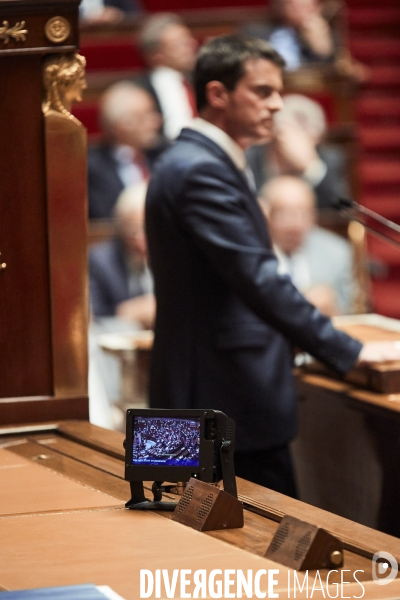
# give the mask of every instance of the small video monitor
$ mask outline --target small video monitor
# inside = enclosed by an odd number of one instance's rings
[[[200,436],[201,422],[199,418],[135,416],[133,424],[133,436],[132,465],[151,466],[185,467],[198,468],[200,463]]]
[[[234,421],[221,412],[216,410],[178,409],[132,409],[127,410],[127,423],[125,447],[125,479],[129,481],[153,481],[186,482],[192,477],[211,483],[217,482],[223,479],[221,460],[221,447],[233,456],[235,427]]]

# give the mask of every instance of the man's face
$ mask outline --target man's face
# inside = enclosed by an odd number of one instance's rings
[[[147,245],[144,224],[144,210],[136,209],[132,209],[129,213],[125,213],[120,225],[120,234],[129,253],[139,262],[144,262],[147,257]]]
[[[298,181],[291,179],[276,181],[271,190],[268,210],[267,214],[269,229],[272,240],[282,251],[288,255],[292,254],[302,246],[315,221],[315,215],[314,202],[312,193],[302,181]]]
[[[161,126],[161,118],[155,107],[154,102],[147,92],[140,90],[133,90],[130,107],[125,109],[115,127],[116,131],[117,143],[126,144],[139,150],[147,150],[154,146],[158,138],[158,133]]]
[[[281,68],[268,60],[255,58],[246,61],[244,75],[239,81],[233,91],[227,91],[227,101],[224,109],[225,131],[244,149],[251,145],[265,143],[271,141],[273,130],[273,114],[282,108],[281,92],[283,88]]]
[[[191,72],[193,70],[196,58],[197,42],[187,27],[177,24],[173,24],[166,28],[161,37],[158,50],[155,56],[158,65],[166,66],[183,73]]]

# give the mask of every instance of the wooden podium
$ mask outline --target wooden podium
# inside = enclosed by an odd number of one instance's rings
[[[300,496],[303,501],[393,535],[400,538],[400,477],[398,471],[400,456],[400,366],[398,362],[355,368],[345,379],[332,376],[328,370],[310,366],[297,371],[296,380],[299,403],[299,433],[293,448]],[[334,318],[335,325],[364,341],[400,340],[400,321],[372,314]]]
[[[0,143],[2,148],[0,212],[0,425],[88,417],[87,374],[87,331],[88,309],[86,240],[86,132],[82,126],[68,118],[68,112],[58,114],[58,120],[43,112],[44,91],[43,76],[49,57],[73,56],[78,47],[78,0],[2,0],[0,6],[0,65],[4,87],[0,99]]]

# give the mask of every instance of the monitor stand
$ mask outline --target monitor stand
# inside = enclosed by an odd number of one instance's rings
[[[143,481],[130,481],[131,494],[131,498],[125,505],[126,508],[136,510],[151,510],[170,511],[174,511],[178,503],[174,502],[162,501],[162,492],[170,492],[176,488],[176,484],[166,486],[162,486],[162,482],[154,482],[152,486],[153,497],[153,501],[148,500],[145,496],[144,493]]]

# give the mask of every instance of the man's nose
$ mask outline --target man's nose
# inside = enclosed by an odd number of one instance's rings
[[[276,112],[282,109],[283,107],[283,100],[281,95],[279,92],[275,91],[276,92],[273,92],[269,98],[269,108],[272,112]]]

